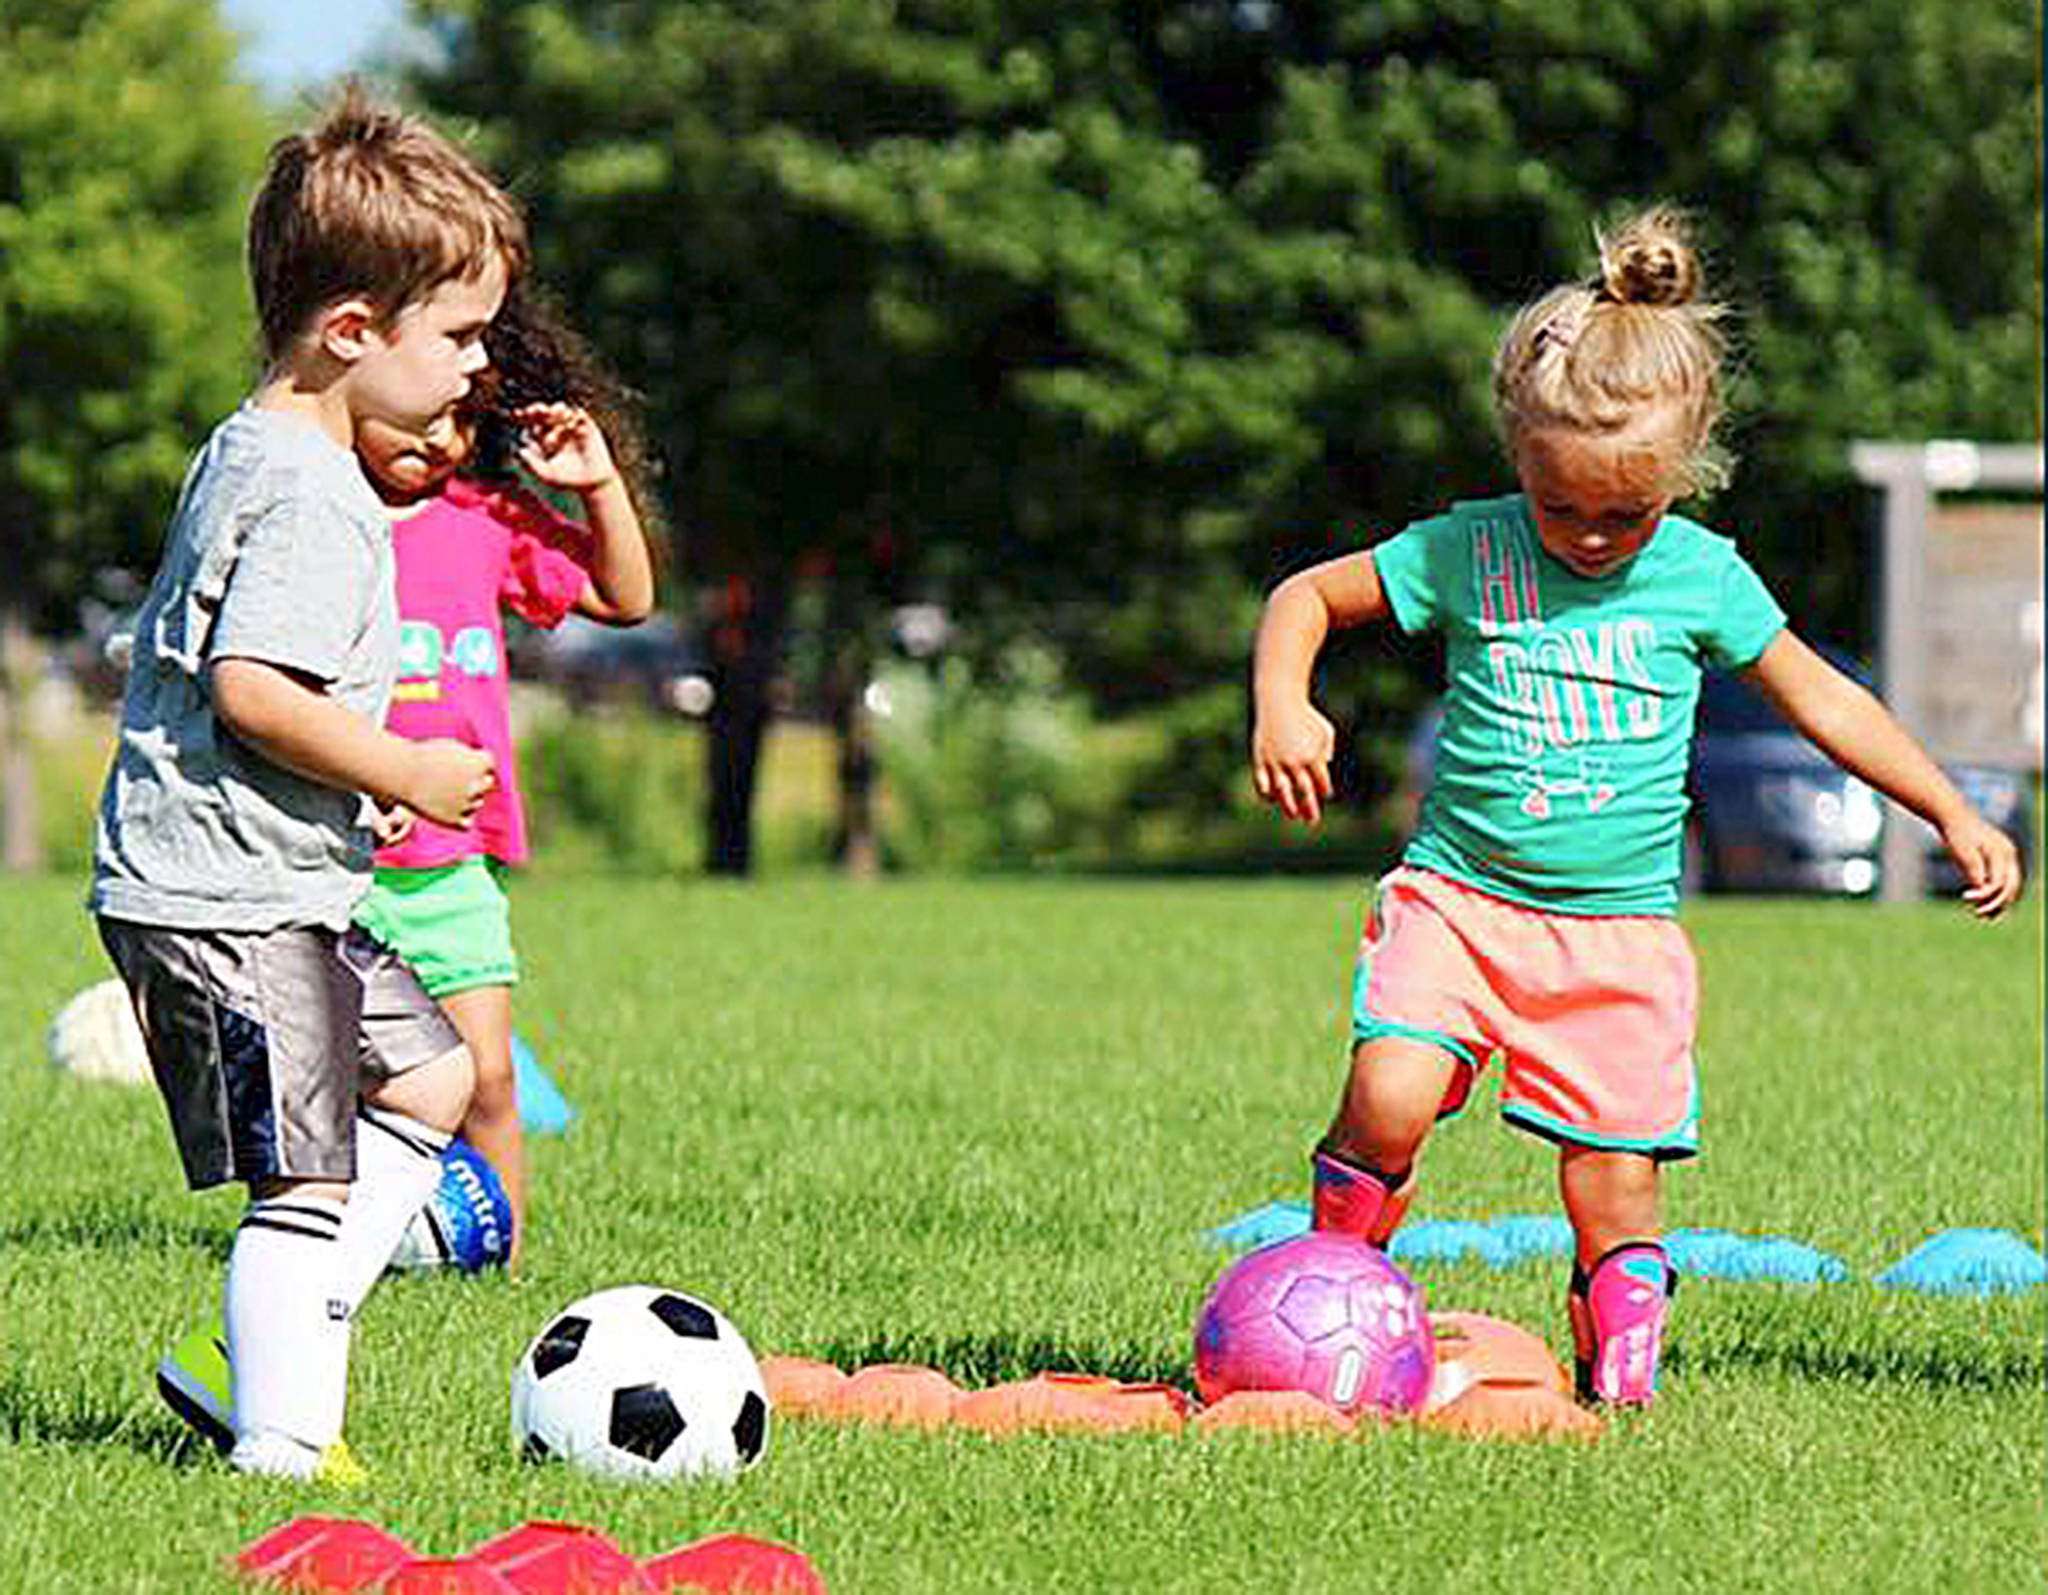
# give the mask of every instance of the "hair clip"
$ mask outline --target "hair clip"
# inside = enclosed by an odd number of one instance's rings
[[[1553,347],[1561,353],[1568,350],[1575,341],[1578,332],[1577,317],[1568,320],[1561,315],[1557,320],[1540,328],[1535,335],[1533,352],[1540,356],[1547,347]]]

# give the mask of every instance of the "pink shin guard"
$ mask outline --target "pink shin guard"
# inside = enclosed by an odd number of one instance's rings
[[[1586,1399],[1628,1406],[1647,1406],[1653,1401],[1668,1301],[1674,1281],[1663,1246],[1652,1242],[1632,1242],[1617,1247],[1603,1256],[1583,1282],[1575,1280],[1572,1303],[1575,1335],[1587,1352],[1579,1369],[1580,1395]]]
[[[1379,1175],[1319,1149],[1312,1156],[1312,1226],[1315,1230],[1343,1233],[1379,1246],[1384,1238],[1376,1232],[1387,1211],[1392,1191]]]

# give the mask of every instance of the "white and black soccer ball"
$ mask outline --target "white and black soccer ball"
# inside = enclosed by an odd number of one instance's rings
[[[509,1257],[514,1221],[509,1199],[491,1163],[466,1142],[456,1139],[441,1154],[441,1174],[435,1190],[408,1225],[386,1267],[394,1272],[409,1272],[445,1268],[471,1274],[504,1265]]]
[[[678,1290],[627,1284],[578,1299],[550,1321],[522,1353],[511,1380],[511,1432],[523,1458],[536,1461],[559,1459],[600,1475],[620,1479],[666,1479],[695,1474],[731,1475],[759,1460],[767,1446],[770,1408],[757,1360],[738,1330],[715,1308]]]
[[[116,978],[94,983],[73,996],[54,1017],[47,1031],[46,1044],[52,1066],[80,1078],[144,1085],[153,1078],[143,1036],[126,987]]]

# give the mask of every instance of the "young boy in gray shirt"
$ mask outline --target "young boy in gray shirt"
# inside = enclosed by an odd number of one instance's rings
[[[245,1471],[348,1483],[361,1473],[341,1443],[351,1316],[439,1175],[439,1155],[469,1102],[471,1063],[453,1029],[402,964],[350,924],[378,840],[402,834],[413,812],[462,826],[492,784],[490,755],[455,741],[411,742],[382,730],[398,642],[390,521],[353,455],[358,426],[374,420],[418,430],[461,398],[486,363],[482,335],[526,257],[523,223],[512,201],[453,144],[349,88],[316,127],[278,142],[251,214],[247,253],[269,366],[253,395],[213,433],[187,473],[160,568],[138,619],[113,768],[101,798],[90,906],[135,1005],[190,1186],[243,1182],[250,1194],[227,1265],[224,1341],[201,1331],[160,1366],[159,1387]]]

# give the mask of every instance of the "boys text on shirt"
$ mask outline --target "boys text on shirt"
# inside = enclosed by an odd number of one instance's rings
[[[1785,624],[1785,615],[1730,540],[1680,516],[1667,515],[1648,544],[1626,566],[1595,578],[1581,577],[1543,549],[1524,496],[1456,503],[1447,514],[1413,524],[1370,551],[1396,624],[1406,633],[1437,629],[1445,635],[1448,685],[1431,786],[1405,860],[1513,900],[1568,914],[1675,914],[1687,799],[1685,777],[1702,670],[1752,665]]]

